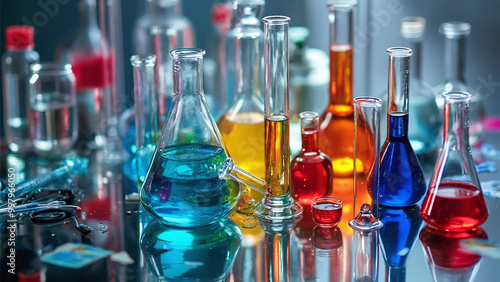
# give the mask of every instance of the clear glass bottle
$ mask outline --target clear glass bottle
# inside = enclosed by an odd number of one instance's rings
[[[309,30],[305,27],[290,27],[289,33],[290,43],[294,43],[290,47],[290,125],[290,141],[291,155],[296,156],[301,150],[301,131],[299,115],[301,112],[310,111],[321,113],[325,110],[328,103],[329,68],[328,54],[322,50],[308,47],[306,42],[309,35]]]
[[[483,240],[488,239],[486,232],[481,228],[476,229],[464,232],[449,232],[437,230],[430,226],[426,226],[420,231],[419,238],[428,261],[428,265],[434,282],[473,282],[478,271],[482,257],[479,254],[466,251],[462,245],[465,240],[470,239]]]
[[[407,17],[402,19],[401,26],[402,46],[409,47],[413,52],[411,57],[410,72],[410,80],[411,84],[410,93],[409,111],[411,114],[409,118],[408,137],[412,147],[417,156],[421,155],[434,153],[438,148],[440,141],[441,115],[435,100],[435,97],[430,86],[421,79],[421,58],[422,44],[426,22],[424,18],[418,17]]]
[[[230,59],[235,62],[235,76],[231,77],[235,79],[231,84],[236,87],[230,91],[236,92],[236,98],[231,105],[222,115],[217,123],[228,152],[240,168],[260,178],[264,178],[265,174],[265,155],[264,151],[265,147],[264,106],[261,94],[261,47],[260,45],[263,34],[258,25],[240,26],[240,32],[235,35],[238,42],[233,51],[234,57]],[[242,199],[236,211],[243,211],[240,209],[253,209],[253,205],[262,199],[262,194],[250,189],[248,186],[242,186]]]
[[[445,38],[444,58],[445,74],[445,78],[443,83],[438,85],[433,89],[438,106],[443,112],[444,104],[443,93],[454,91],[464,91],[472,93],[469,88],[466,81],[466,70],[465,66],[466,56],[466,47],[467,39],[471,31],[471,25],[466,22],[446,22],[440,25],[439,31]],[[480,93],[474,92],[470,101],[469,122],[470,126],[469,131],[470,145],[475,146],[480,140],[484,134],[485,110]]]
[[[212,109],[216,116],[225,114],[230,107],[234,104],[238,93],[236,84],[237,58],[240,56],[235,52],[238,50],[237,46],[242,35],[249,38],[253,37],[261,43],[260,49],[263,49],[264,33],[261,27],[261,15],[264,9],[265,0],[237,0],[233,2],[233,10],[231,24],[231,28],[226,35],[224,45],[219,56],[220,79],[224,81],[224,90],[219,93],[214,93],[214,97],[216,108]],[[262,61],[259,61],[259,72],[255,78],[259,81],[263,81],[263,72]]]
[[[320,151],[318,147],[319,115],[315,112],[301,112],[300,118],[302,133],[302,148],[299,154],[292,159],[290,171],[291,177],[290,190],[293,198],[301,204],[305,210],[310,210],[312,200],[316,197],[330,195],[333,191],[333,170],[330,158]]]
[[[487,220],[488,212],[471,152],[469,141],[469,102],[472,96],[466,92],[449,92],[444,94],[444,138],[442,148],[431,179],[427,193],[422,204],[421,215],[425,222],[436,229],[440,230],[460,232],[475,229]]]
[[[36,153],[42,156],[54,158],[61,158],[72,152],[78,136],[78,119],[76,105],[76,82],[70,64],[42,63],[36,63],[31,65],[30,69],[32,74],[29,80],[30,84],[30,107],[29,111],[30,123],[30,136]]]
[[[154,53],[153,39],[150,33],[151,28],[155,26],[168,26],[177,30],[177,35],[178,47],[193,47],[195,44],[195,36],[193,26],[190,20],[182,14],[182,0],[146,0],[146,12],[136,20],[133,30],[133,50],[134,54],[141,54]]]
[[[353,140],[354,117],[353,94],[353,81],[354,21],[353,19],[356,1],[333,1],[328,6],[329,10],[330,32],[330,100],[325,112],[320,116],[320,123],[319,142],[320,150],[330,157],[333,165],[334,178],[353,178],[353,155],[354,151]],[[369,138],[366,138],[366,147],[369,146],[368,142]]]
[[[66,39],[57,46],[55,57],[57,62],[62,63],[70,63],[76,79],[77,102],[79,129],[79,138],[77,145],[78,152],[83,154],[85,150],[94,149],[103,145],[105,132],[105,99],[104,95],[111,95],[108,93],[104,94],[111,82],[108,71],[110,60],[109,55],[104,53],[102,48],[108,48],[100,42],[102,42],[101,32],[97,23],[97,11],[96,0],[80,0],[78,4],[80,12],[80,24],[78,29],[75,34]]]
[[[134,81],[134,105],[135,115],[136,141],[135,164],[137,169],[138,181],[138,188],[141,187],[145,177],[159,137],[158,93],[155,90],[154,69],[156,59],[154,55],[133,55],[130,60],[133,67]]]
[[[383,224],[380,230],[381,249],[385,262],[386,281],[395,282],[406,282],[406,261],[416,240],[422,224],[422,220],[419,214],[420,208],[417,204],[406,208],[390,208],[380,207],[379,211],[380,219]]]
[[[230,180],[219,179],[218,174],[223,162],[227,157],[227,152],[221,136],[207,106],[202,87],[202,66],[204,50],[195,48],[181,48],[172,50],[174,77],[174,97],[171,110],[168,115],[140,193],[141,202],[145,210],[153,216],[168,225],[183,227],[195,227],[209,225],[229,215],[237,204],[239,193],[239,184]]]
[[[34,49],[34,29],[29,26],[10,26],[5,29],[6,43],[6,51],[2,57],[3,100],[6,141],[10,150],[15,153],[28,152],[33,150],[33,146],[29,137],[28,112],[29,114],[29,89],[30,65],[39,61],[39,55]]]
[[[388,207],[405,207],[413,205],[421,201],[426,191],[426,185],[422,168],[416,155],[412,148],[408,136],[409,108],[409,78],[411,49],[404,47],[392,47],[387,50],[389,57],[388,106],[388,111],[387,118],[388,122],[387,137],[381,149],[380,177],[380,195],[379,197],[380,205]]]

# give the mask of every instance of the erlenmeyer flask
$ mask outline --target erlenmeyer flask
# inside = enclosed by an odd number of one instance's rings
[[[412,50],[405,47],[393,47],[386,50],[389,56],[388,107],[387,119],[388,121],[387,137],[381,151],[380,176],[380,194],[379,199],[380,205],[388,207],[405,207],[413,205],[419,202],[423,197],[426,190],[426,186],[423,171],[408,138],[409,106],[409,66]]]
[[[469,141],[469,103],[471,99],[471,95],[465,92],[449,92],[444,94],[444,142],[421,209],[421,216],[426,223],[435,228],[440,230],[460,232],[474,229],[486,221],[488,213],[477,172],[472,157]]]
[[[219,179],[218,174],[221,165],[227,156],[226,149],[216,125],[208,109],[202,86],[202,65],[204,50],[195,48],[182,48],[172,50],[174,81],[174,95],[173,102],[141,190],[141,203],[146,211],[165,224],[182,227],[206,226],[228,215],[235,208],[239,195],[239,186],[235,181]]]

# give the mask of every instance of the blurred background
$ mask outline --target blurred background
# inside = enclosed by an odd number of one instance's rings
[[[439,25],[446,21],[466,21],[472,25],[472,32],[467,41],[466,76],[469,86],[484,98],[487,116],[500,115],[500,0],[486,0],[478,2],[462,0],[457,1],[447,0],[436,1],[428,0],[413,1],[409,0],[360,0],[356,11],[355,46],[355,96],[376,96],[387,90],[387,55],[385,51],[388,47],[399,45],[400,39],[400,21],[403,16],[423,16],[427,21],[422,57],[422,79],[433,86],[443,82],[444,64],[444,37],[438,33]],[[78,0],[2,0],[0,4],[1,52],[5,51],[4,28],[10,25],[27,24],[35,27],[35,49],[39,52],[41,61],[49,61],[54,59],[56,46],[77,29],[79,23]],[[310,29],[310,35],[306,43],[310,47],[328,51],[328,13],[325,0],[266,0],[264,15],[280,14],[291,17],[291,26],[304,26]],[[123,54],[127,103],[133,100],[133,88],[132,69],[128,59],[133,55],[132,32],[134,24],[139,17],[145,13],[146,0],[121,0],[123,43]],[[210,10],[215,1],[209,0],[183,0],[183,13],[193,24],[195,34],[196,46],[207,49],[215,32],[211,22]]]

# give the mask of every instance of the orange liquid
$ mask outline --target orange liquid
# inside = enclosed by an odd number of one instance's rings
[[[266,161],[266,174],[267,192],[274,196],[282,196],[289,192],[290,179],[289,175],[290,171],[290,160],[289,137],[289,121],[287,116],[273,116],[265,118],[265,137],[266,143],[265,147]]]

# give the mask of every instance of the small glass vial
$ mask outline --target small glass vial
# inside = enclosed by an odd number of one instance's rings
[[[443,145],[432,177],[420,211],[423,220],[429,225],[439,230],[460,232],[475,229],[487,220],[488,212],[473,159],[469,142],[469,103],[472,96],[466,92],[450,92],[444,94],[444,136]]]
[[[30,65],[39,61],[39,54],[33,49],[34,45],[34,29],[29,26],[10,26],[5,29],[6,43],[6,51],[2,57],[3,100],[3,106],[5,122],[6,139],[9,149],[15,153],[28,152],[33,150],[32,144],[29,135],[28,117],[29,101],[29,77],[30,73],[29,68]]]
[[[78,136],[78,129],[76,103],[76,88],[75,79],[70,64],[42,63],[37,63],[30,66],[32,74],[30,80],[30,137],[33,143],[35,152],[42,156],[58,158],[63,157],[72,150]]]
[[[299,154],[293,158],[290,169],[291,179],[291,191],[292,197],[307,209],[311,206],[312,199],[316,197],[329,195],[332,193],[333,177],[333,170],[330,158],[319,150],[318,142],[319,120],[319,115],[315,112],[303,112],[298,116],[300,117],[302,136],[302,148]]]

